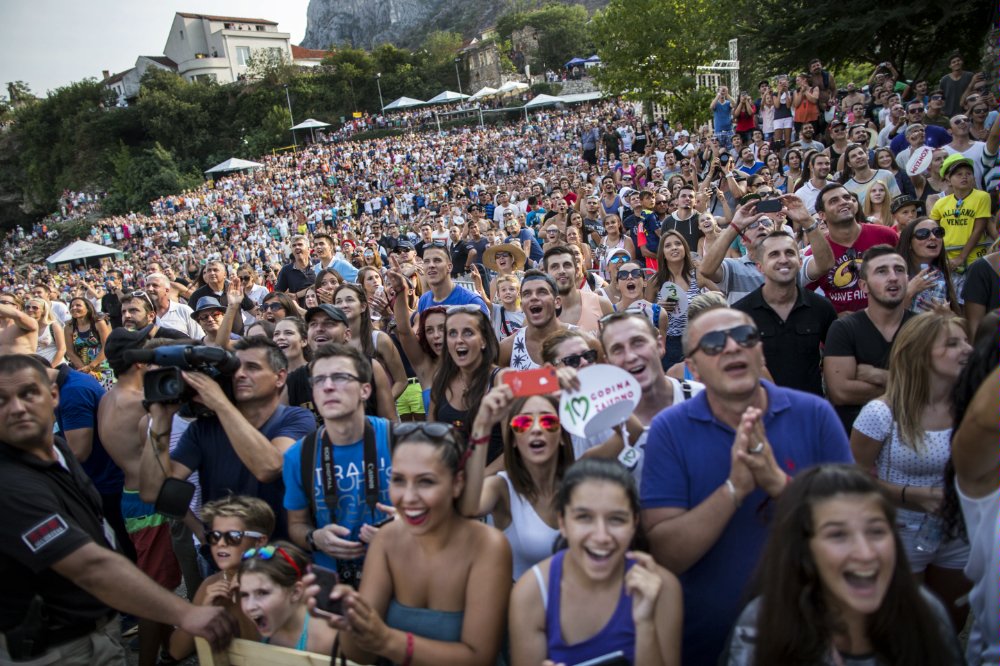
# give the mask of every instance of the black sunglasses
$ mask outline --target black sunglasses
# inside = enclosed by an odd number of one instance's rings
[[[760,340],[759,330],[751,324],[745,324],[725,330],[713,331],[705,334],[698,342],[692,352],[699,350],[709,356],[716,356],[722,353],[726,346],[729,337],[741,347],[750,348],[756,345]]]
[[[926,240],[933,234],[934,238],[943,239],[945,236],[945,232],[944,228],[939,226],[932,229],[924,228],[915,230],[913,233],[913,237],[918,240]]]
[[[589,349],[587,351],[577,354],[572,354],[558,360],[562,364],[574,368],[579,368],[581,364],[581,360],[586,360],[588,364],[592,364],[596,363],[598,356],[597,350]]]
[[[245,537],[256,538],[261,538],[265,535],[259,532],[246,530],[232,530],[223,532],[216,530],[205,532],[205,539],[209,545],[217,545],[220,541],[224,540],[226,545],[231,546],[239,546]]]
[[[273,301],[266,303],[262,304],[260,307],[262,311],[275,311],[283,309],[284,307],[280,301]]]
[[[629,270],[624,271],[619,270],[615,278],[619,281],[626,278],[639,279],[644,277],[644,270],[640,268]]]

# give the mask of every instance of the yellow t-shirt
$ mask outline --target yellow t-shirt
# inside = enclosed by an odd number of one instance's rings
[[[940,223],[945,232],[944,242],[949,259],[959,256],[972,233],[975,220],[981,218],[989,218],[991,214],[990,197],[985,191],[973,190],[962,202],[960,207],[954,194],[938,199],[929,216]],[[966,265],[970,264],[978,258],[986,254],[992,241],[985,232],[976,247],[967,257]]]

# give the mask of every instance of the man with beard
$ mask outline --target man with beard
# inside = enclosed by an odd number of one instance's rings
[[[828,234],[823,240],[817,239],[806,252],[815,254],[818,249],[830,249],[834,260],[829,270],[809,276],[812,281],[807,287],[811,289],[821,287],[825,296],[829,299],[839,315],[864,309],[867,304],[867,295],[859,283],[861,257],[866,250],[876,245],[887,244],[895,247],[899,237],[896,231],[886,226],[857,222],[857,213],[859,205],[857,198],[841,184],[833,183],[823,188],[817,199],[817,213],[826,222]]]
[[[809,62],[810,86],[819,88],[818,110],[819,108],[818,130],[821,134],[825,128],[825,115],[826,110],[837,103],[837,88],[833,74],[823,69],[822,63],[817,57]]]
[[[275,290],[289,293],[297,299],[303,299],[309,287],[312,287],[315,281],[315,275],[310,262],[310,250],[309,241],[306,236],[297,235],[292,237],[292,252],[291,261],[280,269]]]
[[[846,166],[850,167],[853,175],[843,186],[857,197],[859,204],[863,206],[868,193],[875,182],[880,182],[884,185],[890,199],[901,194],[892,172],[884,169],[872,169],[869,160],[869,151],[865,145],[855,143],[849,145],[844,156]]]
[[[810,215],[814,215],[817,196],[821,190],[829,184],[828,178],[831,168],[831,157],[823,153],[816,153],[811,156],[809,168],[810,177],[795,193],[802,201]]]
[[[542,363],[538,359],[542,359],[542,344],[548,336],[569,327],[558,320],[557,313],[560,307],[560,299],[556,283],[551,276],[538,270],[531,269],[525,272],[520,285],[521,308],[524,315],[525,325],[513,334],[503,339],[500,344],[499,365],[517,370],[526,370],[541,367]]]
[[[137,331],[149,327],[147,334],[150,339],[187,339],[187,335],[174,329],[161,326],[155,322],[152,302],[146,292],[136,291],[122,299],[122,317],[123,327],[130,331]]]
[[[605,315],[612,313],[614,309],[609,300],[589,291],[582,291],[578,279],[578,265],[576,256],[570,248],[565,246],[556,246],[546,250],[542,262],[545,272],[555,280],[558,290],[562,311],[559,315],[559,321],[576,326],[584,332],[595,334],[599,331],[599,320]]]
[[[813,124],[808,122],[802,124],[800,131],[799,143],[802,150],[807,150],[811,149],[821,153],[826,147],[820,142],[815,139],[815,130]]]
[[[823,372],[829,399],[835,407],[846,433],[850,432],[855,419],[863,406],[884,393],[888,374],[887,370],[893,341],[903,324],[915,314],[906,308],[907,269],[905,260],[890,245],[877,245],[865,250],[860,268],[859,285],[867,297],[866,307],[834,322],[827,335]]]
[[[830,326],[838,316],[828,300],[800,286],[797,279],[801,264],[798,246],[793,237],[783,232],[775,232],[764,237],[756,247],[756,261],[764,279],[764,285],[734,304],[734,308],[750,314],[762,336],[764,353],[767,366],[777,385],[823,396],[821,369],[821,349]]]

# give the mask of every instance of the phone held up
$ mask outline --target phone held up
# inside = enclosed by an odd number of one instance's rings
[[[510,371],[503,374],[502,382],[511,387],[514,397],[523,397],[550,394],[558,390],[558,381],[553,368],[549,367],[528,370]]]
[[[319,585],[320,589],[316,596],[316,606],[315,610],[316,614],[326,616],[339,615],[343,615],[343,604],[341,600],[334,600],[330,599],[330,595],[333,589],[339,582],[339,578],[337,572],[322,566],[313,564],[310,568],[311,572],[316,576],[316,584]]]

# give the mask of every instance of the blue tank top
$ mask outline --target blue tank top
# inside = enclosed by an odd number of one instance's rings
[[[562,564],[566,551],[562,550],[554,555],[550,563],[546,611],[547,659],[557,663],[575,664],[621,650],[629,662],[634,664],[636,631],[632,616],[631,599],[626,595],[623,582],[618,604],[607,624],[597,634],[586,640],[573,645],[567,644],[563,638],[560,620]],[[626,572],[635,563],[626,560]]]
[[[405,632],[409,632],[427,639],[449,642],[460,642],[464,615],[463,611],[443,611],[405,606],[391,598],[386,614],[385,624],[389,627]]]
[[[422,396],[425,414],[429,415],[430,411],[430,397],[431,389],[427,388],[422,390]]]

